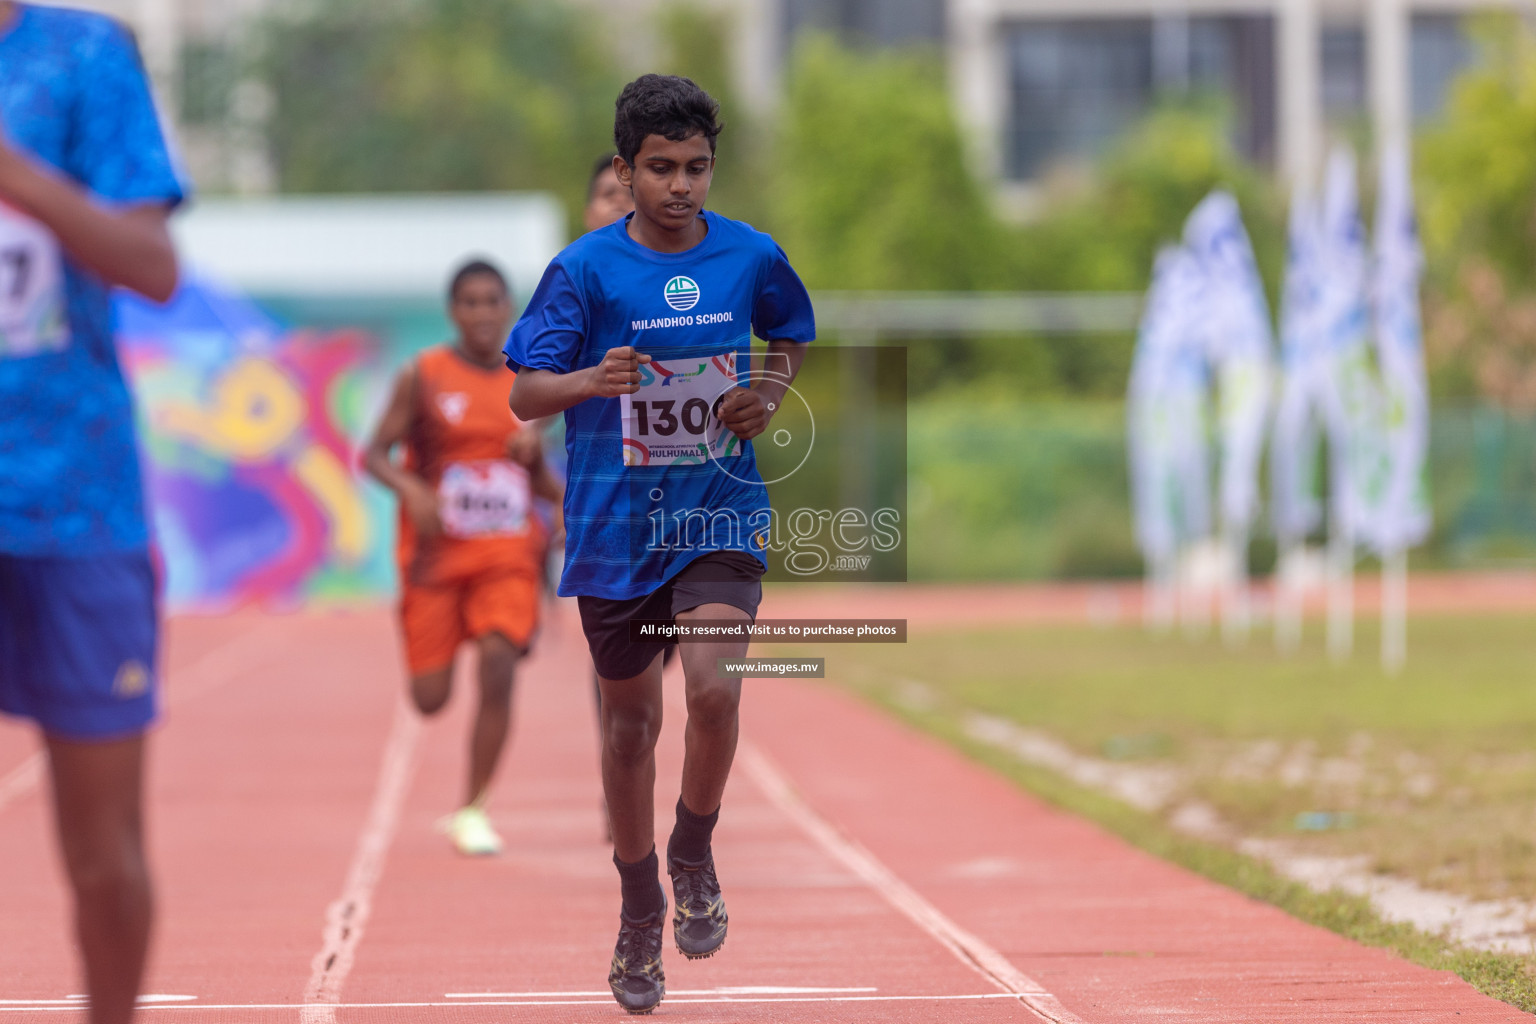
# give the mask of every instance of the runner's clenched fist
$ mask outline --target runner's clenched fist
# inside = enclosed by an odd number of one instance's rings
[[[738,387],[726,393],[718,404],[717,414],[722,424],[742,440],[750,440],[763,432],[771,418],[771,414],[762,396],[752,389]]]
[[[632,346],[622,346],[608,350],[599,364],[592,368],[592,394],[596,397],[608,398],[637,392],[641,381],[640,365],[651,362],[651,356],[639,352]]]

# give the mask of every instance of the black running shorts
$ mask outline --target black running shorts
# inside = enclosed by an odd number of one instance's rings
[[[637,642],[630,640],[631,619],[672,620],[676,615],[709,603],[726,604],[743,610],[755,620],[762,596],[761,579],[765,568],[753,555],[737,551],[716,551],[698,557],[650,594],[635,599],[615,600],[579,595],[578,607],[594,665],[599,675],[610,680],[627,679],[641,674],[675,639]]]

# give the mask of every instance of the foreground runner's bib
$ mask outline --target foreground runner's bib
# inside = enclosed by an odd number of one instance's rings
[[[43,224],[0,202],[0,358],[24,356],[63,349],[70,343],[66,312],[62,255],[56,239]]]
[[[715,412],[719,398],[738,385],[735,369],[736,353],[669,358],[664,362],[656,360],[640,366],[641,382],[638,392],[621,396],[623,462],[627,466],[705,463],[711,459],[740,455],[741,445],[735,435],[723,426]]]
[[[439,507],[445,533],[450,537],[461,539],[499,535],[517,535],[527,530],[531,492],[528,472],[523,466],[504,460],[452,463],[444,470],[439,486]]]

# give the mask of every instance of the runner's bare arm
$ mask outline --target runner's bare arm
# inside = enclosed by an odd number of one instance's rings
[[[404,506],[418,532],[426,536],[433,536],[441,531],[437,497],[425,480],[395,462],[391,457],[392,448],[406,439],[412,423],[416,377],[414,366],[408,366],[398,374],[389,402],[363,450],[362,465],[368,473],[395,493]]]
[[[547,463],[540,459],[531,475],[531,488],[534,494],[550,501],[558,507],[563,501],[565,488],[563,483],[549,468]]]
[[[738,388],[728,392],[720,404],[718,414],[721,422],[741,439],[748,440],[762,433],[781,404],[803,361],[806,344],[782,340],[769,341],[765,366],[773,369],[762,375],[757,375],[752,389]]]
[[[554,417],[546,417],[526,424],[509,438],[506,447],[507,458],[528,470],[531,489],[535,495],[557,502],[563,499],[563,487],[548,467],[543,450],[543,433]]]
[[[521,422],[520,429],[509,436],[506,446],[506,457],[532,472],[537,462],[543,460],[545,436],[557,418],[552,415],[533,420]]]
[[[167,226],[170,208],[162,203],[141,203],[114,209],[98,204],[81,187],[25,157],[0,139],[0,198],[46,226],[73,259],[112,284],[129,288],[155,301],[166,301],[175,290],[178,274],[176,255]]]
[[[514,414],[525,420],[540,419],[563,411],[590,398],[633,394],[638,390],[640,381],[639,365],[652,361],[650,356],[636,351],[631,345],[608,350],[600,363],[595,366],[562,374],[551,371],[526,368],[517,373],[509,403]]]

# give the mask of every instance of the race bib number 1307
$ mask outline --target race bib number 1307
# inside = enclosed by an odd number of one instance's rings
[[[734,352],[708,356],[679,357],[653,361],[640,367],[641,383],[637,393],[620,396],[623,431],[623,457],[625,466],[701,463],[740,454],[740,441],[723,425],[716,414],[719,398],[737,386]]]
[[[64,349],[69,343],[61,251],[55,238],[41,223],[0,202],[0,358],[23,356]]]

